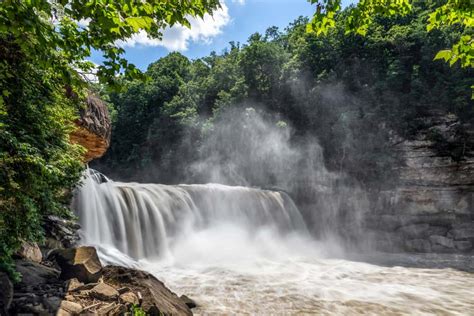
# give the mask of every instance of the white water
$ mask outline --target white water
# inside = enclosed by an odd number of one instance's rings
[[[102,260],[106,263],[126,265],[144,269],[154,274],[178,294],[185,294],[196,300],[199,306],[194,312],[200,314],[342,314],[346,315],[363,314],[442,314],[465,315],[474,314],[474,274],[448,269],[426,269],[395,267],[385,267],[340,259],[343,254],[337,245],[315,241],[309,235],[301,214],[290,198],[284,193],[240,187],[232,187],[214,184],[169,186],[165,185],[109,182],[98,184],[96,175],[86,177],[83,187],[76,194],[75,207],[81,222],[83,243],[97,246]]]

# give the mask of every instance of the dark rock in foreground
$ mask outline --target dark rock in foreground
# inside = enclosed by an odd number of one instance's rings
[[[163,283],[150,274],[142,271],[122,267],[112,266],[102,267],[94,247],[80,247],[68,249],[57,249],[47,258],[56,262],[43,261],[42,264],[28,260],[16,260],[16,268],[22,275],[22,280],[13,287],[6,275],[0,275],[0,287],[1,291],[0,300],[0,315],[21,314],[46,315],[77,315],[81,314],[120,315],[131,311],[132,307],[138,306],[149,315],[193,315],[188,307],[189,302],[182,299],[165,287]]]
[[[142,300],[141,305],[144,311],[152,314],[158,311],[159,313],[167,315],[192,315],[191,311],[183,300],[179,298],[176,294],[170,291],[163,283],[147,272],[116,266],[108,266],[103,269],[103,281],[117,288],[124,287],[128,287],[132,292],[141,294]]]

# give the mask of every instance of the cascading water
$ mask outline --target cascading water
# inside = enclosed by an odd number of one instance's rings
[[[447,269],[422,269],[395,267],[385,267],[339,259],[329,259],[327,255],[342,255],[337,245],[313,240],[298,209],[286,193],[243,187],[234,187],[216,184],[196,185],[164,185],[114,182],[89,169],[83,184],[76,192],[74,206],[82,226],[82,243],[96,246],[103,262],[131,266],[152,272],[178,294],[186,294],[195,299],[200,306],[194,312],[208,314],[250,313],[269,314],[317,313],[322,314],[404,314],[463,313],[474,310],[472,295],[473,274]]]

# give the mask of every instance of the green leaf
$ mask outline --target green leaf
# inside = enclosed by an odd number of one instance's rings
[[[452,51],[450,50],[442,50],[438,52],[434,58],[434,60],[444,59],[446,62],[451,59],[452,55]]]

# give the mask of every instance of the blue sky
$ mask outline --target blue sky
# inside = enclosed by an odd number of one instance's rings
[[[214,13],[213,17],[208,16],[203,20],[191,20],[193,26],[190,30],[179,26],[166,31],[162,41],[150,40],[143,33],[122,44],[126,51],[126,58],[138,67],[143,70],[152,62],[172,51],[178,51],[190,58],[194,59],[208,55],[212,51],[220,52],[227,47],[229,42],[232,41],[245,43],[250,35],[256,32],[264,32],[269,26],[277,26],[282,29],[299,16],[311,16],[315,9],[306,0],[225,0],[221,10]],[[100,63],[101,59],[100,54],[94,53],[91,59],[96,63]],[[355,1],[343,0],[343,6]]]

